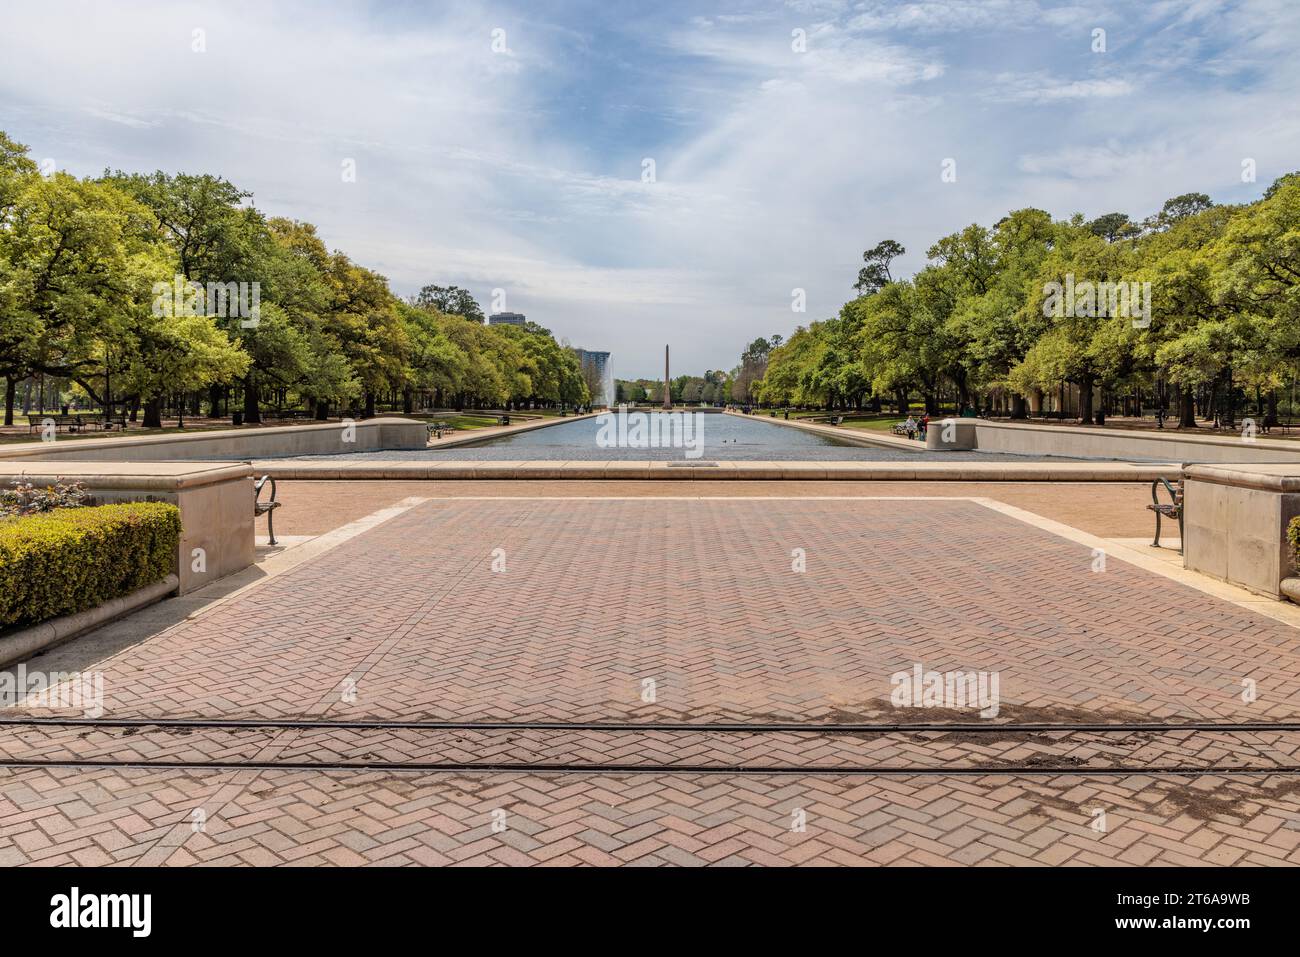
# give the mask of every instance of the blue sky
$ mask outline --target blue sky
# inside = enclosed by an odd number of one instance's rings
[[[386,275],[402,295],[429,281],[466,286],[489,308],[493,293],[577,346],[610,350],[616,375],[657,377],[664,342],[672,343],[677,372],[732,366],[746,341],[832,315],[851,294],[862,250],[890,237],[907,247],[902,273],[921,267],[929,243],[972,222],[991,223],[1011,209],[1036,205],[1059,217],[1119,210],[1144,217],[1171,195],[1198,189],[1225,203],[1253,199],[1277,176],[1300,167],[1300,3],[1287,0],[793,2],[747,3],[306,3],[64,2],[6,7],[0,45],[0,127],[56,166],[81,175],[112,169],[218,172],[252,193],[264,211],[315,221],[327,243]],[[806,290],[807,312],[790,309],[795,288]],[[1255,160],[1258,182],[1241,182],[1245,159]],[[947,158],[956,162],[956,182],[940,179]],[[655,161],[655,182],[641,181],[645,159]],[[356,161],[355,183],[340,175],[346,160]],[[1095,29],[1105,30],[1105,52],[1093,51]],[[493,31],[504,31],[504,50],[493,51]]]

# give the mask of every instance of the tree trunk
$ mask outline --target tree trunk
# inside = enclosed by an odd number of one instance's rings
[[[1267,400],[1267,410],[1264,417],[1264,424],[1266,428],[1271,428],[1279,424],[1278,413],[1278,400],[1277,391],[1274,389],[1269,392]]]
[[[220,409],[222,390],[220,385],[212,384],[209,389],[209,396],[210,416],[213,418],[219,418],[221,414]]]
[[[1012,397],[1012,406],[1010,418],[1014,420],[1028,419],[1027,401],[1025,397],[1017,394]]]
[[[162,428],[161,417],[162,401],[160,397],[154,397],[144,403],[144,417],[143,424],[144,428]]]
[[[1079,385],[1080,401],[1079,421],[1084,424],[1092,423],[1093,416],[1093,382],[1090,378],[1081,381]]]
[[[254,377],[251,373],[244,381],[244,423],[249,424],[261,424],[261,420],[258,388]]]
[[[318,399],[315,403],[315,411],[314,416],[317,421],[326,421],[328,417],[329,404],[327,400],[323,399]]]
[[[375,407],[375,394],[368,390],[365,393],[365,409],[363,415],[365,419],[374,418],[376,414]]]
[[[404,414],[411,415],[414,411],[414,398],[412,389],[408,388],[403,391],[403,408]]]
[[[4,423],[5,427],[14,425],[14,408],[16,392],[16,380],[11,376],[6,376],[5,402]]]
[[[1180,394],[1180,409],[1179,428],[1196,428],[1195,409],[1195,398],[1190,387],[1182,390]]]

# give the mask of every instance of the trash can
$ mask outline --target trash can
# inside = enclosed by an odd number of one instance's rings
[[[236,411],[232,413],[232,424],[235,426],[242,426],[244,419],[244,413],[241,411]]]

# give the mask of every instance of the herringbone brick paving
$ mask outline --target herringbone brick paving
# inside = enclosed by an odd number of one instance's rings
[[[1091,768],[1300,768],[1300,732],[1222,731],[1023,732],[1010,727],[996,732],[857,732],[849,733],[716,731],[499,729],[328,728],[288,729],[243,727],[230,729],[135,728],[39,726],[0,730],[0,760],[208,763],[265,760],[326,765],[338,763],[431,764],[521,764],[638,765],[654,768],[684,766],[832,768],[999,769],[1024,765],[1082,771]]]
[[[1294,776],[1173,778],[1142,774],[1104,779],[1069,773],[1045,779],[993,773],[984,776],[859,778],[827,776],[448,774],[33,769],[6,772],[0,785],[0,864],[120,863],[257,865],[274,864],[849,864],[1300,864],[1300,807]],[[802,809],[806,829],[795,829]]]
[[[1100,721],[1194,718],[1248,721],[1295,719],[1300,698],[1300,654],[1291,628],[1117,561],[1096,573],[1089,550],[967,501],[562,500],[429,501],[232,601],[102,661],[108,715],[512,720],[974,720],[974,714],[892,708],[890,675],[911,668],[997,672],[1003,720]],[[0,863],[1101,863],[1295,863],[1298,829],[1295,776],[1016,776],[990,770],[988,776],[942,777],[410,773],[47,768],[0,771]],[[181,735],[43,731],[2,734],[7,754],[193,755],[315,761],[375,753],[394,761],[557,756],[601,762],[860,762],[997,766],[998,762],[1251,764],[1294,763],[1294,736],[1164,735],[1152,739],[891,737],[739,737],[418,735],[297,732]],[[808,813],[807,832],[789,830],[797,807]],[[506,810],[507,829],[493,832],[491,810]],[[1257,682],[1258,700],[1242,700],[1245,678]],[[1091,827],[1098,809],[1111,819],[1104,834]],[[802,549],[807,572],[791,570]]]

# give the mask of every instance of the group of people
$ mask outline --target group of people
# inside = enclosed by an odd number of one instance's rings
[[[926,437],[930,420],[930,416],[927,411],[919,420],[910,414],[904,424],[904,429],[909,439],[918,439],[924,441]]]

